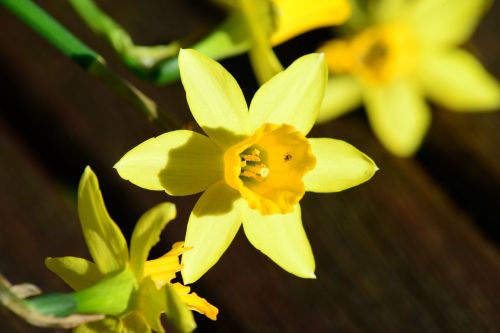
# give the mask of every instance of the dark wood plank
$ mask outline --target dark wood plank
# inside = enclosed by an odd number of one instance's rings
[[[494,332],[500,330],[499,258],[492,230],[485,228],[481,220],[491,224],[498,215],[496,191],[499,187],[499,135],[500,117],[496,114],[469,116],[435,111],[433,128],[419,158],[403,160],[392,157],[376,142],[363,117],[358,113],[313,130],[313,136],[329,136],[347,140],[372,156],[381,169],[371,182],[346,192],[325,195],[307,194],[303,202],[303,220],[317,259],[317,280],[302,280],[287,274],[250,246],[241,231],[222,259],[193,289],[221,308],[220,319],[214,323],[197,316],[201,331],[234,332],[297,332],[308,331],[331,332]],[[162,194],[141,190],[119,179],[111,167],[124,152],[141,141],[158,133],[134,110],[47,45],[5,12],[0,11],[0,26],[14,34],[0,34],[0,71],[8,84],[1,90],[0,155],[0,270],[13,280],[32,281],[46,290],[63,290],[63,284],[42,266],[44,256],[86,255],[74,207],[74,190],[84,166],[91,163],[100,178],[105,198],[112,215],[128,235],[141,212],[167,197]],[[156,42],[164,32],[168,39],[184,30],[162,29],[160,15],[151,14],[151,8],[163,8],[159,1],[141,7],[140,12],[151,16],[151,32],[145,29],[145,21],[137,19],[134,6],[105,4],[140,40]],[[185,122],[190,119],[181,85],[156,89],[132,78],[165,109],[175,110]],[[158,256],[173,242],[182,238],[188,214],[198,196],[171,199],[178,203],[179,217],[163,236],[163,247],[154,248]],[[46,6],[49,10],[108,56],[109,49],[82,26],[67,7],[53,1]],[[197,25],[195,21],[204,16],[196,9],[176,1],[179,25],[193,31],[211,22],[210,16]],[[8,332],[39,332],[0,312],[0,319],[9,318]],[[227,63],[241,77],[248,77],[245,57]],[[489,57],[497,51],[480,43]],[[120,69],[115,57],[109,55],[113,67]],[[466,205],[473,198],[482,205]]]

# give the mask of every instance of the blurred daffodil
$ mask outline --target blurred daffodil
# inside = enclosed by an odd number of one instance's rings
[[[163,203],[146,212],[139,220],[132,234],[130,253],[123,235],[106,210],[95,174],[87,167],[81,179],[78,194],[78,211],[85,240],[94,262],[74,257],[46,258],[46,266],[77,291],[68,295],[68,299],[75,300],[76,305],[73,311],[79,313],[95,313],[108,315],[102,320],[78,326],[74,331],[79,333],[100,332],[164,332],[160,319],[161,313],[166,313],[170,323],[182,332],[191,332],[196,326],[190,309],[198,311],[215,321],[218,310],[205,300],[190,292],[189,288],[178,283],[171,282],[181,267],[178,258],[185,250],[182,243],[175,243],[171,251],[158,259],[146,261],[150,250],[158,241],[161,231],[176,215],[175,205],[168,203]],[[41,297],[36,303],[37,308],[50,309],[45,312],[55,311],[49,307],[64,305],[57,293],[55,297]],[[67,315],[59,310],[59,316]]]
[[[350,17],[351,9],[348,0],[317,0],[313,1],[299,0],[217,0],[229,10],[228,18],[209,35],[191,47],[212,58],[219,60],[249,51],[251,62],[258,80],[262,83],[284,69],[273,51],[273,47],[301,34],[314,29],[340,24],[344,22]],[[174,73],[177,68],[177,63],[174,58],[164,65],[163,75],[171,80],[175,77]]]
[[[323,55],[311,54],[300,58],[284,71],[272,78],[258,90],[248,108],[241,90],[232,76],[218,63],[193,50],[182,50],[179,59],[182,80],[192,114],[207,136],[186,130],[172,131],[146,141],[128,152],[115,166],[120,176],[144,188],[152,190],[164,190],[171,195],[187,195],[205,191],[194,207],[187,226],[186,245],[192,249],[183,255],[181,272],[185,283],[194,282],[216,263],[232,241],[241,224],[250,242],[284,269],[300,277],[314,278],[315,264],[310,245],[303,229],[299,202],[305,191],[322,192],[336,192],[359,184],[371,178],[377,168],[372,160],[352,146],[342,141],[324,138],[306,138],[316,119],[322,99],[327,78],[327,71]]]
[[[364,102],[372,128],[383,144],[396,155],[409,156],[418,148],[429,126],[430,120],[430,111],[424,100],[424,96],[452,110],[461,111],[488,111],[500,108],[500,89],[498,83],[470,53],[457,47],[469,38],[491,1],[485,0],[385,0],[377,2],[370,14],[372,24],[350,38],[330,41],[319,49],[325,53],[331,75],[318,121],[323,122],[343,114]]]

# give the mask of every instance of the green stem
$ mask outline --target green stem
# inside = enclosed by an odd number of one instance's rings
[[[167,60],[174,58],[176,59],[180,48],[179,43],[175,41],[167,45],[149,46],[141,46],[135,45],[131,37],[126,30],[104,12],[91,0],[69,0],[70,3],[78,14],[89,27],[97,34],[107,39],[116,52],[121,56],[125,64],[132,70],[144,78],[151,81],[155,81],[162,64]]]
[[[141,110],[146,116],[150,120],[156,123],[164,129],[172,129],[180,127],[178,121],[169,115],[159,113],[155,103],[136,88],[130,83],[114,74],[106,65],[104,59],[94,51],[87,46],[76,37],[35,3],[30,0],[0,0],[0,4],[9,10],[23,22],[30,27],[65,55],[74,61],[89,73],[96,76],[109,85],[112,89]]]

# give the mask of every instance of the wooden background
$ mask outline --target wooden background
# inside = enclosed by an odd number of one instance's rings
[[[432,127],[420,152],[413,159],[399,159],[386,152],[374,138],[361,111],[314,129],[311,137],[327,136],[346,140],[371,156],[381,169],[369,183],[341,193],[322,195],[308,193],[303,200],[303,221],[317,260],[317,280],[303,280],[286,273],[249,245],[241,231],[221,260],[193,289],[221,309],[217,323],[196,315],[200,332],[500,332],[500,260],[498,246],[500,239],[500,150],[500,113],[478,114],[461,114],[435,108]],[[0,192],[0,271],[16,283],[30,281],[49,291],[69,290],[57,277],[43,267],[43,259],[48,256],[88,256],[81,234],[75,207],[75,190],[84,167],[89,163],[99,177],[104,197],[111,214],[128,237],[139,215],[158,202],[170,200],[178,204],[179,218],[164,231],[162,244],[154,249],[153,255],[161,255],[175,241],[182,240],[188,214],[198,196],[171,199],[164,194],[140,189],[120,179],[111,166],[131,147],[161,132],[145,121],[142,115],[51,47],[4,9],[0,8]],[[220,19],[221,14],[194,0],[148,1],[97,1],[100,5],[126,28],[139,44],[158,44],[208,29]],[[176,113],[183,121],[191,121],[181,84],[156,88],[135,78],[126,71],[107,45],[84,26],[65,1],[43,1],[43,7],[104,56],[115,70],[128,77],[156,101],[164,111]],[[500,45],[497,32],[500,28],[500,5],[496,3],[467,47],[475,52],[489,70],[500,77]],[[327,31],[318,31],[292,41],[277,49],[286,64],[324,36]],[[251,97],[256,88],[246,56],[224,62]],[[33,328],[0,309],[0,332],[50,332],[54,330]]]

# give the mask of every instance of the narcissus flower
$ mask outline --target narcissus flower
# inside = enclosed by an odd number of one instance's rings
[[[218,63],[193,50],[182,50],[179,59],[182,80],[192,114],[207,136],[186,130],[172,131],[146,141],[128,152],[115,166],[120,176],[144,188],[152,190],[164,190],[171,195],[187,195],[205,191],[194,207],[187,226],[186,245],[192,249],[183,255],[181,272],[185,283],[194,282],[216,263],[233,239],[241,224],[250,242],[284,269],[300,277],[313,278],[315,266],[311,249],[302,225],[299,202],[305,191],[324,192],[335,192],[357,185],[371,178],[377,168],[372,160],[352,146],[342,141],[324,138],[314,139],[306,138],[318,114],[327,78],[327,72],[323,54],[311,54],[300,58],[284,71],[274,77],[258,90],[248,108],[241,90],[232,76]]]
[[[420,144],[429,126],[430,112],[424,100],[425,96],[449,109],[459,111],[488,111],[500,108],[500,89],[497,80],[489,75],[477,60],[470,53],[457,47],[469,38],[491,1],[485,0],[422,0],[414,1],[385,0],[376,2],[370,17],[372,24],[350,38],[330,41],[319,50],[325,52],[328,65],[332,74],[318,121],[325,122],[354,108],[364,101],[371,125],[381,142],[393,153],[402,156],[412,155]]]
[[[182,332],[192,331],[196,327],[191,313],[188,308],[204,314],[215,321],[218,310],[204,299],[190,292],[190,288],[178,283],[171,282],[181,267],[178,258],[185,250],[182,243],[176,243],[171,250],[158,259],[146,261],[150,250],[158,241],[161,231],[176,215],[175,205],[168,203],[163,203],[146,212],[139,220],[132,234],[130,253],[121,231],[109,215],[104,204],[96,176],[88,167],[81,178],[78,194],[78,211],[85,240],[94,263],[85,259],[73,257],[46,258],[46,266],[77,291],[66,298],[70,300],[76,300],[73,311],[77,313],[94,313],[108,315],[103,320],[79,326],[74,331],[79,333],[100,332],[164,332],[160,319],[161,313],[166,313],[170,322]],[[41,297],[36,302],[37,308],[48,309],[50,304],[55,304],[59,307],[63,306],[57,297]]]

